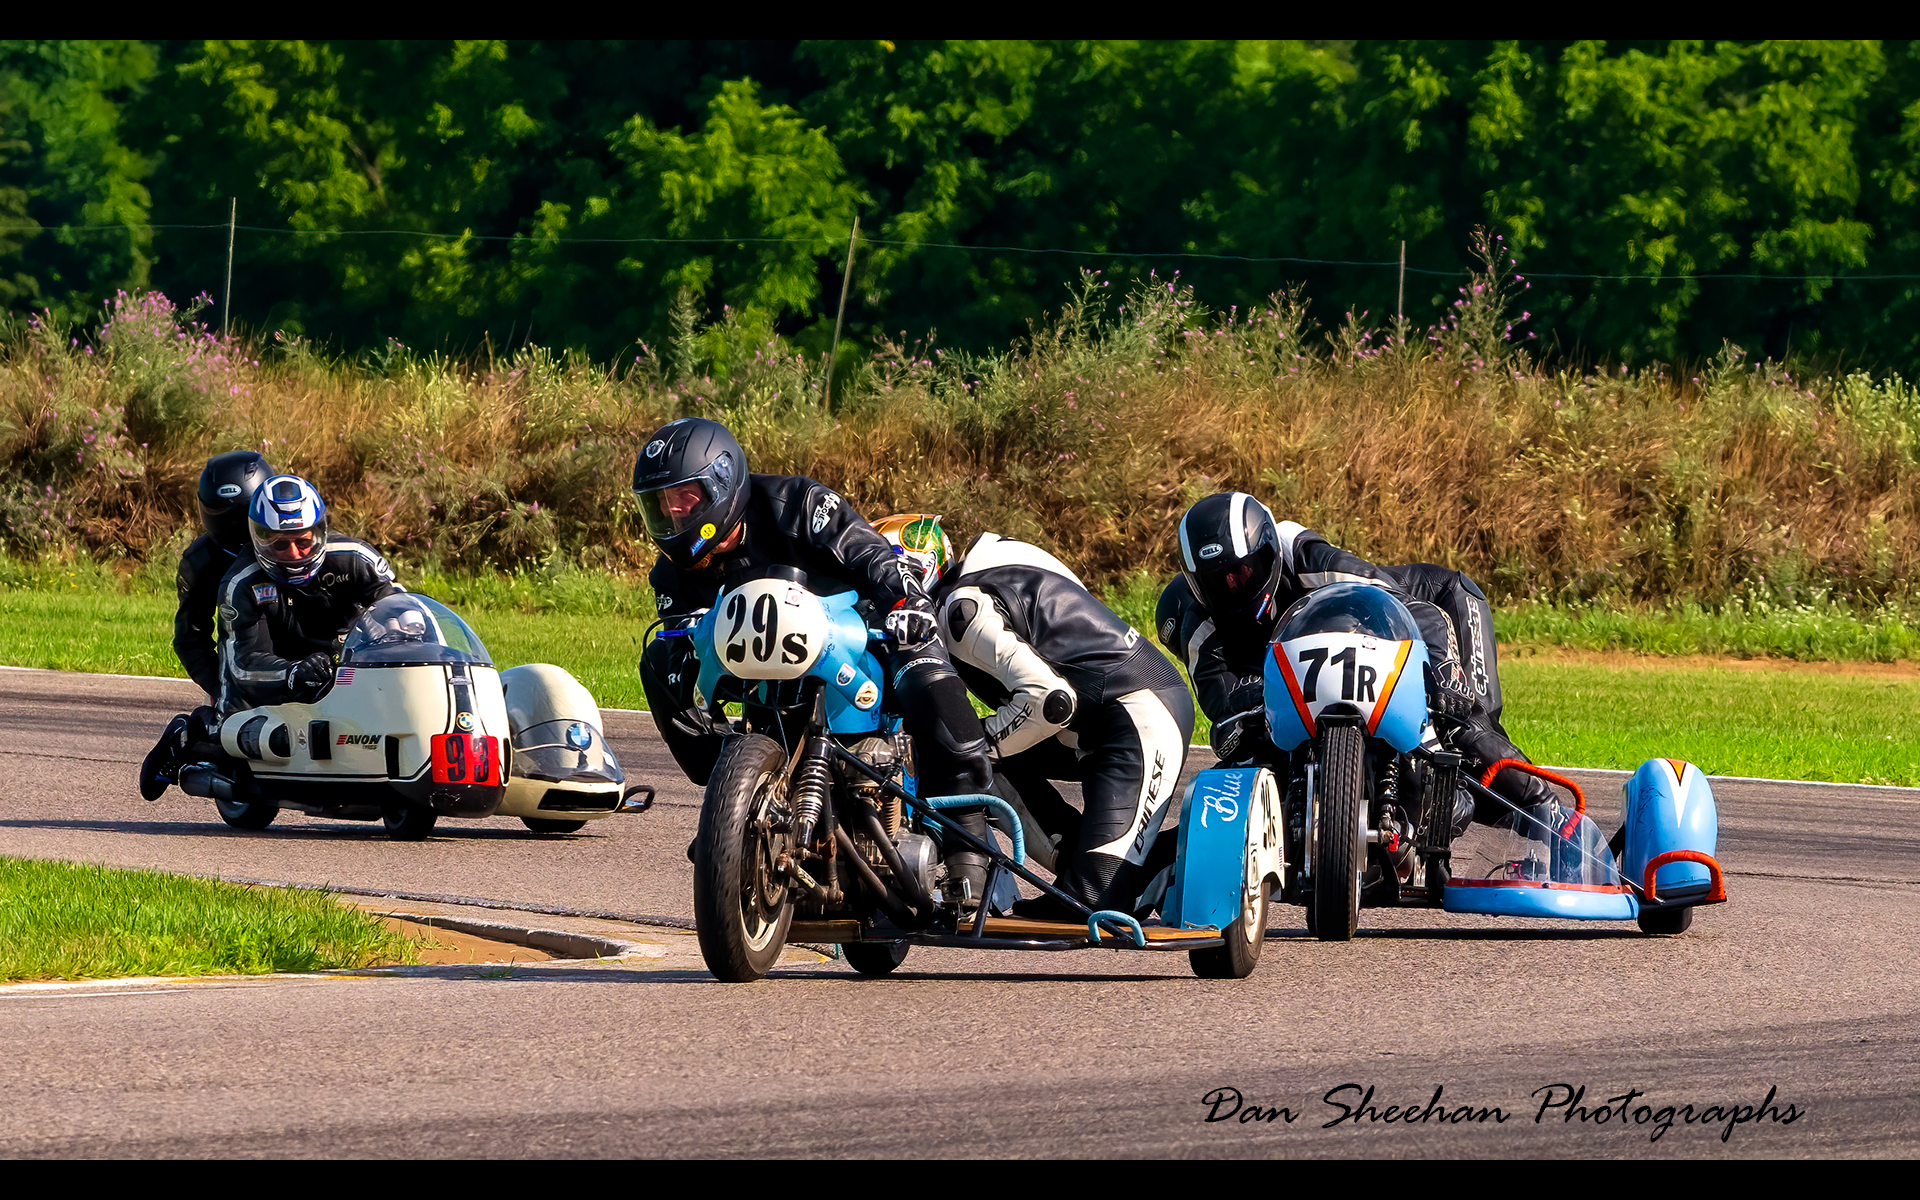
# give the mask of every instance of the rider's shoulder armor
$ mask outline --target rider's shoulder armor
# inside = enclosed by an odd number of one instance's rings
[[[943,598],[973,588],[991,597],[1010,629],[1072,684],[1081,701],[1081,710],[1138,689],[1179,686],[1179,678],[1165,658],[1114,612],[1090,593],[1073,572],[1051,554],[1024,542],[983,533],[941,587]]]

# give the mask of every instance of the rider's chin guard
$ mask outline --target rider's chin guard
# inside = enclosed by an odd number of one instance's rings
[[[1621,870],[1629,881],[1641,889],[1641,906],[1649,908],[1678,908],[1726,900],[1722,871],[1714,856],[1717,840],[1717,810],[1706,776],[1698,767],[1682,760],[1658,758],[1642,763],[1625,786],[1626,804]]]
[[[1453,843],[1451,853],[1452,878],[1445,884],[1443,907],[1446,912],[1541,918],[1615,920],[1634,919],[1640,910],[1630,888],[1617,871],[1605,839],[1596,824],[1584,814],[1584,803],[1576,791],[1576,803],[1570,806],[1554,801],[1510,812],[1498,827],[1475,827]]]

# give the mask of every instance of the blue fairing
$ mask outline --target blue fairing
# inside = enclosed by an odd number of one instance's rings
[[[1226,768],[1203,771],[1195,777],[1183,801],[1178,834],[1175,876],[1161,905],[1164,922],[1182,928],[1229,928],[1238,917],[1245,883],[1249,817],[1255,806],[1259,768]]]
[[[1640,766],[1626,784],[1625,841],[1620,868],[1627,881],[1641,885],[1647,864],[1660,855],[1672,851],[1691,851],[1714,857],[1717,840],[1717,809],[1706,776],[1697,766],[1680,760],[1651,759]],[[1699,899],[1711,886],[1711,872],[1703,863],[1683,861],[1664,864],[1656,869],[1655,892],[1661,906]]]
[[[828,644],[806,674],[824,680],[829,731],[838,734],[878,733],[882,727],[883,672],[876,658],[868,649],[870,635],[865,621],[855,608],[859,594],[851,591],[816,597],[827,613],[830,632]],[[724,671],[714,644],[720,609],[717,604],[702,617],[692,632],[701,665],[696,692],[700,698],[711,698]],[[862,688],[871,683],[875,700],[864,710],[856,702]],[[743,681],[751,687],[766,686],[753,681]]]
[[[1447,886],[1442,906],[1445,912],[1556,919],[1630,920],[1638,915],[1638,906],[1634,897],[1626,892],[1563,889],[1514,885],[1485,887],[1463,886],[1457,882]]]

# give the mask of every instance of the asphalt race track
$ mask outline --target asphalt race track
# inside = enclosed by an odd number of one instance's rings
[[[995,954],[918,948],[894,977],[863,981],[838,961],[794,963],[759,985],[721,986],[702,971],[627,962],[548,964],[535,969],[0,992],[0,1156],[1099,1156],[1912,1156],[1920,1152],[1920,795],[1905,790],[1717,783],[1731,903],[1701,911],[1687,936],[1648,940],[1629,924],[1551,924],[1368,910],[1355,943],[1325,946],[1306,937],[1296,909],[1277,908],[1261,968],[1246,982],[1196,981],[1181,954]],[[167,717],[192,701],[186,684],[3,670],[0,689],[0,852],[226,876],[441,894],[605,912],[690,916],[689,841],[700,795],[677,774],[644,714],[611,714],[608,732],[632,777],[660,787],[651,814],[607,819],[572,837],[534,837],[510,819],[443,823],[427,843],[393,844],[376,828],[286,815],[261,834],[228,830],[205,800],[139,800],[135,768]],[[1620,776],[1586,776],[1597,817],[1611,831],[1620,801]],[[1424,1122],[1386,1121],[1389,1106],[1412,1105]],[[1576,1087],[1587,1117],[1565,1120]]]

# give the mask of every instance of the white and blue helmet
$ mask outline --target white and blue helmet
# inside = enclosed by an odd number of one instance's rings
[[[254,492],[248,511],[249,531],[257,561],[268,575],[280,583],[296,586],[309,582],[324,562],[328,528],[325,504],[316,489],[306,480],[289,474],[271,477]]]

